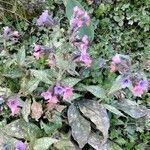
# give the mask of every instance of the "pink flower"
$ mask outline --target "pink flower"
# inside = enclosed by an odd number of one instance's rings
[[[91,25],[90,24],[90,17],[86,12],[84,15],[84,21],[87,26]]]
[[[143,91],[141,87],[139,86],[135,86],[134,88],[133,86],[132,92],[134,96],[136,96],[141,97],[141,96],[143,93]]]
[[[41,96],[45,98],[44,99],[48,101],[50,103],[57,103],[58,101],[57,97],[52,95],[53,94],[49,91],[47,91],[42,93],[41,92]]]
[[[110,68],[110,72],[112,72],[112,73],[117,71],[117,69],[114,63],[111,63]]]
[[[65,100],[69,99],[73,94],[73,89],[70,87],[66,87],[64,88],[63,99]]]
[[[121,63],[120,55],[118,54],[116,54],[116,55],[112,57],[112,59],[113,63],[117,64]]]
[[[8,106],[11,110],[12,114],[10,115],[14,116],[14,115],[19,113],[20,109],[19,106],[21,106],[19,100],[14,98],[13,99],[9,99],[7,103]]]
[[[81,62],[82,62],[88,67],[90,67],[92,62],[91,58],[90,57],[87,53],[81,53],[80,58],[79,58]]]
[[[86,36],[85,34],[82,38],[82,42],[87,45],[88,45],[89,42],[87,34]]]
[[[41,46],[36,44],[34,45],[34,49],[33,56],[37,59],[39,59],[41,57],[42,53]]]
[[[17,31],[15,31],[12,33],[14,37],[19,37],[19,32]]]

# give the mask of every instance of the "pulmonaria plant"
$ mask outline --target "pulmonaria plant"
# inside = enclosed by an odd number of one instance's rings
[[[26,144],[21,141],[18,140],[15,145],[15,150],[28,150],[26,148]]]
[[[148,82],[146,78],[143,74],[139,72],[140,73],[135,73],[131,71],[131,62],[129,57],[124,55],[118,54],[116,54],[116,55],[112,57],[112,61],[110,67],[110,71],[112,72],[116,72],[118,71],[122,76],[120,82],[121,89],[122,88],[129,88],[133,95],[139,97],[141,97],[142,94],[148,90]]]

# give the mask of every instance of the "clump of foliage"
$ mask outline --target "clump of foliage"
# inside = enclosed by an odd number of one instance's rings
[[[106,150],[110,150],[133,149],[140,150],[149,148],[150,110],[149,95],[148,90],[149,74],[149,61],[137,64],[138,60],[135,50],[142,55],[149,57],[147,50],[149,47],[148,39],[149,23],[149,2],[126,2],[114,1],[115,7],[108,2],[99,3],[92,1],[88,2],[91,6],[84,6],[92,9],[88,12],[95,10],[92,14],[96,15],[92,19],[84,8],[77,0],[64,0],[63,3],[57,1],[54,9],[61,8],[61,12],[65,10],[67,19],[62,17],[61,13],[51,14],[48,10],[43,11],[39,17],[33,19],[32,23],[28,22],[23,21],[18,23],[17,29],[7,26],[3,27],[3,32],[0,37],[1,46],[0,57],[0,108],[1,112],[0,131],[0,149],[20,150],[46,150],[50,149],[63,150],[87,149]],[[137,35],[135,26],[143,31],[141,35]],[[139,8],[143,13],[138,17]],[[138,36],[138,41],[130,36],[134,37]],[[51,5],[56,3],[51,0]],[[141,8],[141,3],[146,6]],[[140,66],[146,63],[146,67]],[[95,4],[100,4],[97,8]]]

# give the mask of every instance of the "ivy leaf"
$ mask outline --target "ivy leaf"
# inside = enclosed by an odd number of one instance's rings
[[[117,115],[125,117],[125,115],[119,111],[119,110],[112,106],[107,104],[103,104],[104,107],[108,110]]]
[[[21,110],[22,114],[22,115],[25,121],[28,122],[29,122],[28,117],[30,115],[31,109],[30,110],[31,105],[31,101],[30,100],[26,100],[23,104],[22,111]]]
[[[89,86],[84,86],[84,88],[98,98],[105,99],[106,97],[106,93],[104,89],[99,86],[96,86],[93,85]]]
[[[52,83],[48,77],[49,76],[45,71],[41,70],[35,70],[31,69],[30,71],[33,76],[40,81],[44,82],[48,84],[52,84]]]
[[[120,102],[115,102],[113,105],[120,110],[124,112],[130,116],[135,119],[138,119],[147,115],[148,111],[148,109],[146,107],[138,105],[137,103],[133,103],[133,102],[129,100],[125,100]]]
[[[66,0],[64,4],[67,4],[65,5],[66,7],[66,15],[68,19],[69,20],[70,20],[73,14],[73,9],[76,5],[77,6],[84,11],[86,11],[84,9],[78,1],[74,0]],[[86,26],[82,27],[79,31],[79,34],[82,38],[82,36],[87,35],[89,37],[90,41],[93,41],[94,37],[94,28],[91,22],[90,26]]]
[[[79,82],[82,80],[78,78],[74,78],[70,77],[71,78],[67,78],[62,81],[62,83],[68,85],[69,87],[73,87],[74,86]]]
[[[90,122],[88,121],[83,117],[81,115],[75,106],[73,104],[69,106],[68,113],[68,118],[69,124],[71,127],[72,135],[74,139],[78,142],[80,148],[83,148],[88,141],[88,140],[91,130]]]
[[[101,105],[99,105],[96,101],[90,100],[84,100],[78,103],[79,105],[80,111],[95,124],[97,128],[98,129],[102,132],[103,136],[104,140],[103,138],[103,142],[104,144],[107,140],[108,136],[108,132],[110,125],[109,119],[107,113],[106,109]]]
[[[21,139],[29,140],[29,141],[33,139],[37,138],[41,136],[41,129],[40,131],[39,127],[32,123],[26,122],[22,119],[17,119],[19,120],[16,120],[12,122],[11,123],[6,125],[3,129],[2,132],[7,135],[11,137],[13,137]]]
[[[54,147],[58,150],[76,150],[75,146],[74,145],[71,141],[67,140],[63,140],[56,142],[54,145]]]
[[[17,61],[20,66],[24,65],[25,63],[25,56],[26,58],[25,50],[25,46],[22,46],[20,50],[18,51],[17,56]]]
[[[37,121],[38,121],[38,120],[42,115],[43,114],[42,105],[34,100],[33,101],[33,102],[31,106],[31,110],[32,112],[31,117]]]
[[[37,150],[48,150],[51,145],[57,142],[58,142],[58,140],[50,137],[43,137],[41,138],[36,140],[34,146],[34,148],[32,149]]]

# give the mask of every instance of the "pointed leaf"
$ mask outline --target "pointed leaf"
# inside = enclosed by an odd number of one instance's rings
[[[112,106],[107,104],[103,104],[104,107],[108,110],[117,115],[125,117],[125,115],[119,111],[119,110]]]
[[[28,117],[30,115],[31,109],[30,110],[31,105],[31,101],[30,100],[26,100],[23,104],[22,111],[21,110],[22,114],[22,115],[25,121],[28,122],[29,122]]]
[[[17,60],[20,66],[24,65],[25,63],[25,56],[26,58],[25,50],[25,46],[22,46],[20,50],[18,52],[17,56]]]
[[[34,69],[30,70],[32,75],[37,79],[40,81],[44,82],[48,84],[52,84],[52,83],[48,77],[50,76],[44,71],[42,70],[32,70]]]
[[[95,96],[98,98],[100,98],[105,99],[106,97],[106,93],[104,89],[99,86],[96,86],[92,85],[90,86],[84,86],[85,89],[90,92]]]
[[[89,136],[91,131],[91,127],[89,121],[88,121],[83,117],[81,115],[75,106],[73,104],[71,105],[70,106],[68,110],[68,118],[69,124],[71,127],[72,135],[74,139],[78,142],[80,148],[83,148],[88,141]]]
[[[72,87],[76,85],[79,81],[80,81],[82,80],[78,78],[74,78],[70,77],[71,78],[67,78],[62,81],[62,82],[70,87]]]
[[[103,138],[103,142],[104,144],[107,140],[108,136],[108,132],[110,125],[109,119],[107,113],[106,109],[101,105],[96,102],[97,101],[89,100],[84,100],[78,103],[79,105],[80,111],[95,124],[97,128],[98,129],[102,132],[104,139]]]
[[[57,142],[58,142],[58,140],[50,137],[43,137],[41,138],[36,140],[34,146],[34,148],[32,149],[37,150],[48,150],[51,145]]]
[[[125,100],[120,102],[115,102],[113,105],[120,110],[124,112],[133,118],[138,119],[147,115],[148,111],[148,109],[146,107],[138,105],[139,104],[136,104],[129,100]]]

